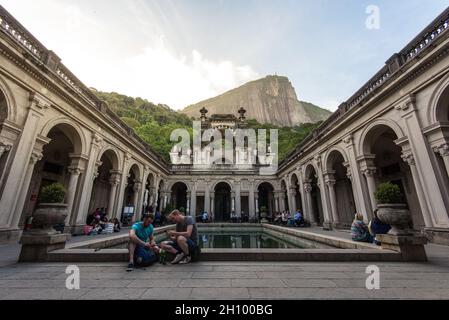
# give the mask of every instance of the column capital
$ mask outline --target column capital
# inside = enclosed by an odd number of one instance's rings
[[[395,106],[395,109],[398,110],[408,113],[416,110],[416,99],[415,95],[411,94],[409,94],[403,99]]]
[[[30,163],[32,163],[34,165],[38,162],[43,158],[43,153],[38,151],[33,151],[30,157]]]
[[[311,183],[306,182],[305,184],[304,182],[303,188],[304,186],[304,190],[306,193],[310,193],[311,192],[313,188]]]
[[[70,166],[69,168],[68,166],[68,171],[70,174],[71,175],[75,175],[79,176],[83,171],[83,169],[79,167],[75,166]]]
[[[334,188],[335,184],[336,184],[336,180],[328,180],[327,179],[326,184],[329,188]]]
[[[353,134],[351,133],[349,134],[342,139],[342,142],[347,146],[352,146],[353,144]]]
[[[444,144],[437,147],[433,148],[434,152],[439,153],[441,157],[443,157],[444,158],[449,156],[449,144]]]
[[[366,168],[361,170],[362,174],[363,174],[367,177],[372,177],[376,174],[377,170],[376,168]]]
[[[411,151],[407,151],[402,153],[401,157],[405,163],[406,162],[409,166],[414,166],[416,164],[414,156]]]

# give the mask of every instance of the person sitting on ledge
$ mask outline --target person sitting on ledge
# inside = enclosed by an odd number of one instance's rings
[[[129,252],[129,263],[126,271],[133,271],[135,263],[142,266],[146,266],[157,260],[155,253],[156,254],[160,254],[162,250],[157,246],[153,236],[154,228],[152,224],[154,220],[154,214],[150,212],[143,214],[141,222],[135,222],[129,232],[130,239],[128,248]]]
[[[378,214],[378,209],[374,210],[374,216],[372,220],[370,222],[368,226],[369,231],[372,236],[373,238],[374,236],[374,243],[380,247],[381,243],[377,238],[376,236],[380,234],[386,234],[390,231],[391,227],[390,225],[382,222],[378,217],[377,212]]]
[[[368,228],[366,225],[363,220],[363,215],[359,213],[355,213],[355,217],[351,227],[351,236],[353,241],[362,242],[366,242],[371,243],[373,242],[373,238],[369,232]]]
[[[301,210],[297,210],[294,217],[294,222],[295,226],[299,227],[304,226],[304,220],[301,212],[299,211]]]
[[[237,223],[238,221],[238,217],[236,212],[234,211],[232,211],[231,214],[231,220],[233,223]]]
[[[171,221],[176,223],[176,231],[166,231],[171,240],[170,241],[166,241],[161,244],[161,248],[168,252],[176,255],[174,259],[171,263],[174,264],[188,264],[191,260],[191,255],[194,250],[196,250],[198,242],[198,235],[195,223],[191,216],[184,216],[179,210],[175,210],[169,214],[168,219]]]

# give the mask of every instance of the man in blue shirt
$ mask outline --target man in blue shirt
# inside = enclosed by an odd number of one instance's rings
[[[152,224],[154,220],[154,213],[145,213],[142,218],[142,222],[135,222],[129,232],[130,241],[129,242],[129,262],[128,266],[127,271],[132,271],[134,268],[134,262],[135,254],[144,250],[150,250],[155,253],[159,253],[159,249],[157,246],[153,236],[154,228]]]
[[[298,210],[297,210],[295,215],[294,218],[295,225],[299,227],[300,226],[304,224],[303,218],[301,212]]]

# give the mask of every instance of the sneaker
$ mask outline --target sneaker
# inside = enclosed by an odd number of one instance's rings
[[[177,254],[173,261],[172,260],[171,264],[178,264],[183,258],[184,260],[185,255],[182,251],[181,253]]]
[[[134,264],[133,263],[129,263],[127,268],[126,271],[129,272],[133,271],[134,269]]]
[[[187,264],[191,261],[191,257],[190,256],[186,256],[184,259],[179,262],[179,264]]]

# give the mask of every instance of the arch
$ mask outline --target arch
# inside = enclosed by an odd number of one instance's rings
[[[109,146],[107,146],[101,151],[98,157],[98,162],[99,160],[100,162],[104,155],[105,156],[110,160],[113,166],[113,170],[120,170],[121,166],[120,157],[117,151],[113,148]]]
[[[51,130],[52,130],[56,127],[60,128],[64,133],[71,141],[74,146],[74,153],[79,154],[86,154],[86,138],[82,130],[78,124],[74,122],[70,119],[65,117],[55,119],[51,120],[46,123],[41,131],[41,135],[47,137]]]
[[[229,187],[232,193],[233,189],[233,184],[228,180],[219,180],[217,181],[211,186],[211,190],[215,190],[217,185],[219,185],[221,183],[226,183]]]
[[[390,129],[395,133],[398,139],[405,137],[405,135],[402,129],[399,124],[392,120],[388,119],[376,119],[366,127],[364,129],[361,135],[358,148],[359,154],[366,155],[371,154],[370,148],[370,142],[373,142],[378,136],[382,134],[382,132],[376,131],[376,128],[388,127]]]
[[[340,153],[344,160],[344,162],[348,162],[348,157],[346,153],[342,148],[338,146],[334,146],[326,152],[324,159],[324,167],[325,171],[328,171],[332,170],[331,166],[332,162],[336,159],[333,158],[336,156],[336,153]]]
[[[220,181],[214,185],[213,191],[215,196],[214,201],[214,205],[215,205],[213,213],[214,213],[214,221],[231,221],[232,202],[231,196],[232,192],[232,188],[230,184],[226,181]]]
[[[440,80],[435,89],[432,93],[429,102],[426,117],[427,115],[428,125],[433,124],[439,121],[446,119],[445,121],[449,121],[449,73]]]
[[[187,184],[182,181],[178,181],[172,185],[171,186],[169,190],[170,190],[171,196],[171,203],[173,208],[180,210],[184,209],[184,213],[188,212],[186,211],[188,207],[188,193],[189,193]]]
[[[128,173],[131,173],[132,172],[139,181],[142,179],[141,172],[142,174],[142,169],[138,162],[134,162],[130,164],[129,168]]]
[[[260,185],[264,184],[268,184],[273,188],[271,189],[276,190],[276,188],[272,181],[266,180],[262,180],[258,182],[255,187],[256,191],[260,186]]]
[[[298,176],[295,172],[291,174],[289,179],[290,181],[290,185],[293,186],[295,184],[299,184],[299,180],[300,181]]]
[[[11,89],[4,78],[0,76],[0,93],[4,96],[6,111],[6,115],[5,119],[0,119],[1,121],[6,120],[10,121],[15,123],[16,122],[17,112],[16,113],[17,107],[16,101],[15,99]]]
[[[190,186],[189,182],[183,179],[178,179],[180,180],[174,180],[167,184],[167,190],[170,191],[173,187],[174,185],[178,183],[182,183],[187,187],[187,191],[190,192],[191,189]],[[163,180],[161,179],[160,183],[163,183]]]
[[[320,171],[316,168],[316,166],[311,162],[309,162],[305,167],[304,176],[305,180],[312,180],[316,177],[315,176],[311,176],[313,172],[316,174]]]

